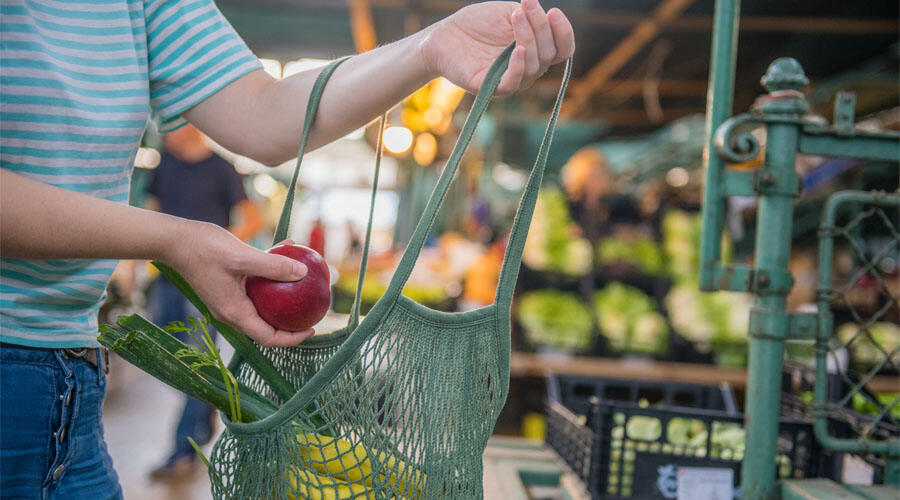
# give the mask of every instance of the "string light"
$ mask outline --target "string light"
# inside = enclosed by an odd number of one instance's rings
[[[426,132],[418,135],[415,142],[415,146],[413,152],[413,157],[416,162],[423,166],[431,165],[435,157],[437,149],[437,143],[436,138],[431,134]]]
[[[264,70],[274,78],[277,79],[282,79],[282,67],[281,63],[277,60],[271,59],[263,59],[259,59],[262,65]]]
[[[253,187],[259,194],[267,198],[269,198],[275,195],[278,189],[278,182],[268,174],[257,174],[253,180]]]
[[[153,169],[159,165],[161,159],[161,155],[157,150],[152,148],[140,147],[135,157],[134,166],[138,168]]]
[[[689,178],[689,173],[685,168],[681,167],[676,167],[671,169],[667,172],[665,177],[666,181],[670,186],[675,187],[682,187],[688,184]]]
[[[394,154],[401,154],[407,151],[412,146],[413,140],[413,134],[407,127],[391,126],[386,129],[383,134],[383,139],[384,147],[390,152]]]

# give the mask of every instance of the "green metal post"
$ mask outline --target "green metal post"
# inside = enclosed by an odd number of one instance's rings
[[[701,262],[699,281],[701,290],[714,290],[714,280],[715,266],[720,261],[722,229],[724,224],[724,204],[720,203],[719,191],[723,184],[722,173],[724,169],[724,161],[716,152],[714,142],[714,133],[723,122],[730,116],[732,108],[736,54],[736,46],[740,5],[740,0],[717,0],[715,6],[706,115],[706,143],[703,154],[703,159],[706,171],[702,221],[703,226],[700,252]]]
[[[746,393],[746,411],[747,447],[742,466],[742,498],[757,500],[776,500],[779,494],[775,486],[776,452],[779,424],[783,343],[788,333],[789,316],[786,310],[786,291],[782,289],[765,291],[771,276],[787,272],[792,239],[793,198],[798,192],[798,178],[794,168],[800,132],[798,123],[769,123],[767,131],[765,165],[760,173],[754,278],[758,295],[752,312],[749,351],[748,383]],[[809,108],[800,91],[807,81],[799,64],[792,59],[779,59],[772,63],[762,81],[770,93],[759,101],[758,108],[763,115],[785,117],[799,117]]]
[[[896,456],[892,456],[887,459],[884,475],[884,481],[885,485],[892,486],[896,488],[900,488],[900,462]]]

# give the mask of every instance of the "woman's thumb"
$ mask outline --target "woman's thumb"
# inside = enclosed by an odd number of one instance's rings
[[[284,256],[272,254],[264,252],[258,252],[258,256],[250,262],[246,270],[248,275],[260,276],[266,278],[278,281],[296,281],[301,279],[307,275],[307,266],[299,261]]]

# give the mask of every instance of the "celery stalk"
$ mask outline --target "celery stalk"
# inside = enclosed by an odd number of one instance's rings
[[[296,390],[277,370],[263,354],[255,343],[248,337],[240,332],[232,326],[213,318],[208,308],[189,284],[179,273],[169,266],[161,262],[154,261],[153,265],[158,268],[162,275],[172,283],[210,322],[234,348],[236,353],[250,365],[263,381],[267,383],[278,397],[285,401],[289,399],[295,394]]]
[[[128,331],[108,325],[104,325],[98,338],[99,342],[139,368],[175,389],[208,403],[226,413],[232,409],[229,396],[218,369],[210,366],[193,368],[164,346],[175,347],[170,341],[157,342],[164,336],[178,344],[182,349],[187,347],[169,334],[155,327],[151,329],[132,329]],[[241,411],[245,421],[254,421],[262,419],[274,412],[276,408],[274,404],[243,385],[239,385],[238,389],[243,396],[240,401]],[[160,331],[163,336],[154,335],[156,329]]]

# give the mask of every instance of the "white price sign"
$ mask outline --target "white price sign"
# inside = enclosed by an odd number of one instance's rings
[[[733,500],[733,486],[734,474],[732,469],[724,468],[681,467],[678,471],[678,481],[677,500]]]

